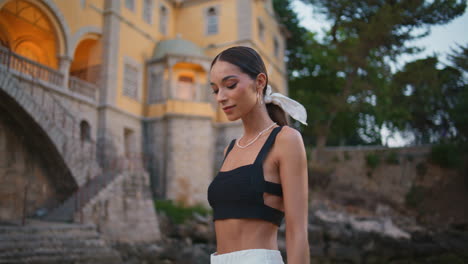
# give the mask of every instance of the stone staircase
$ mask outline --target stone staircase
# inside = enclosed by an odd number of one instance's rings
[[[100,236],[93,225],[85,225],[57,223],[35,221],[25,226],[10,226],[0,225],[0,264],[30,263],[65,264],[67,263],[80,264],[122,263],[119,253],[111,248]]]
[[[107,172],[88,181],[61,204],[41,219],[48,221],[73,222],[74,218],[74,214],[82,208],[105,187],[113,181],[117,174],[116,172]]]

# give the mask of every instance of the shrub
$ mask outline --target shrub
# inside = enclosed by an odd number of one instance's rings
[[[417,175],[422,177],[426,175],[428,169],[425,163],[423,162],[421,162],[416,165],[416,169]]]
[[[211,214],[211,210],[206,208],[202,205],[186,206],[178,202],[175,202],[171,200],[156,200],[155,203],[156,211],[165,213],[171,220],[178,224],[182,224],[187,220],[193,217],[193,213],[197,213],[201,215],[206,215]]]
[[[394,151],[392,151],[388,153],[386,157],[386,162],[389,164],[398,165],[399,163],[399,159],[398,154]]]
[[[334,163],[335,161],[335,163],[340,161],[339,157],[336,155],[335,154],[332,160]]]
[[[351,159],[351,157],[348,151],[345,151],[344,154],[344,159],[347,161]]]
[[[366,157],[366,163],[368,167],[374,169],[379,165],[380,161],[380,157],[374,153],[367,153],[365,159]]]
[[[426,192],[424,187],[420,186],[412,186],[410,190],[408,192],[405,197],[405,204],[409,207],[416,208],[421,204],[424,199],[425,193]]]
[[[441,144],[432,146],[430,154],[430,161],[433,163],[445,168],[456,168],[460,166],[462,162],[462,157],[461,159],[462,154],[460,148],[454,144],[445,143]]]

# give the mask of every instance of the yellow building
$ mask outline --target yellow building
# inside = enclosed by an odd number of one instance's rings
[[[155,197],[178,200],[187,204],[206,203],[206,189],[221,162],[223,148],[241,132],[240,122],[229,122],[215,101],[208,83],[210,62],[215,55],[230,46],[241,45],[254,47],[264,58],[273,90],[288,94],[284,55],[286,30],[278,21],[273,9],[271,0],[149,0],[0,0],[0,68],[26,84],[31,81],[43,94],[51,95],[52,104],[42,101],[36,102],[44,108],[42,115],[55,117],[56,108],[49,110],[51,105],[63,110],[72,122],[63,117],[59,122],[68,124],[63,133],[67,142],[82,141],[96,149],[91,155],[101,173],[123,160],[130,164],[142,162],[151,179],[151,188]],[[100,177],[100,173],[84,173],[79,169],[68,168],[71,192],[77,190],[96,177]],[[37,123],[54,144],[56,140],[51,127]],[[37,195],[45,198],[55,195],[38,191]],[[31,88],[32,99],[36,97],[37,88]],[[67,163],[67,157],[63,157],[65,166],[74,167]],[[42,111],[31,111],[30,116]]]

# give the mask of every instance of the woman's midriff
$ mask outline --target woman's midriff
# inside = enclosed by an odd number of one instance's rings
[[[272,223],[258,219],[221,219],[214,222],[215,228],[217,247],[217,254],[223,254],[241,250],[252,249],[267,249],[278,250],[277,238],[278,226]]]

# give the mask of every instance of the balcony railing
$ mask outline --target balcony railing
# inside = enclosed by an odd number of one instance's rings
[[[64,77],[62,73],[56,70],[24,57],[4,47],[0,46],[0,65],[4,65],[10,72],[24,74],[32,77],[55,85],[61,87],[63,86],[63,81]],[[97,99],[97,93],[98,89],[96,85],[73,76],[69,76],[69,81],[68,85],[70,90],[89,98],[95,102]]]
[[[74,92],[78,93],[87,97],[95,101],[97,96],[97,91],[98,89],[96,85],[72,76],[70,76],[69,79],[69,89]]]
[[[46,66],[24,57],[4,47],[0,46],[0,64],[5,65],[10,71],[14,71],[28,75],[31,75],[38,79],[54,84],[58,86],[63,86],[63,74],[56,70]]]

